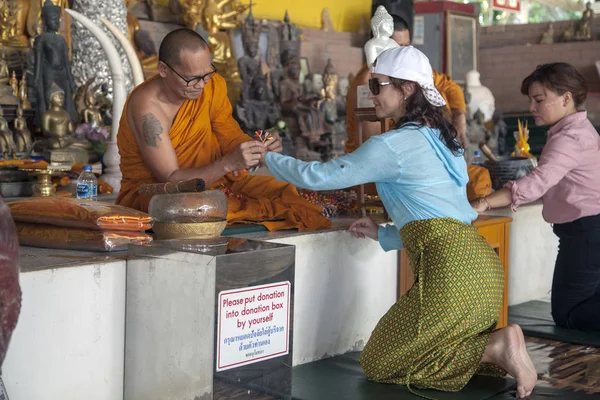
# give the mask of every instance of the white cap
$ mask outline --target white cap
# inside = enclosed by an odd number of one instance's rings
[[[418,83],[421,88],[426,99],[433,105],[437,107],[445,106],[446,102],[434,85],[432,68],[428,59],[422,52],[412,46],[401,46],[383,52],[378,56],[371,72]]]

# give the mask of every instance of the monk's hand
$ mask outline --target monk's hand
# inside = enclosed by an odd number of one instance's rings
[[[378,240],[378,233],[379,227],[370,217],[364,217],[357,220],[352,223],[348,230],[353,236],[359,238],[363,238],[368,237],[374,240]]]
[[[244,142],[239,145],[232,151],[225,156],[226,165],[228,171],[235,171],[244,170],[258,165],[266,152],[265,147],[261,142],[252,140]]]
[[[278,132],[274,131],[275,132],[271,132],[271,139],[265,142],[267,151],[280,153],[283,151],[282,140]]]

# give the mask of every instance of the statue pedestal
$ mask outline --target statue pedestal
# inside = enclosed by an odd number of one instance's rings
[[[125,368],[125,398],[132,400],[156,398],[212,398],[213,390],[227,388],[229,393],[264,393],[281,398],[291,398],[293,300],[295,273],[295,246],[222,237],[211,241],[198,239],[155,241],[149,245],[130,245],[127,267],[127,281]]]
[[[61,149],[49,150],[44,152],[44,158],[52,164],[71,164],[80,163],[87,164],[90,160],[88,151],[84,149],[74,148],[68,148],[66,149]]]

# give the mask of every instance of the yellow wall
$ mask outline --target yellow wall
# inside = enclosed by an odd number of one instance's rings
[[[274,20],[283,20],[287,8],[291,22],[300,27],[305,27],[319,29],[322,27],[322,14],[323,8],[327,8],[329,12],[333,25],[336,31],[348,32],[356,32],[359,28],[361,22],[361,18],[364,14],[368,24],[370,15],[372,0],[253,0],[253,13],[256,18]],[[243,3],[249,3],[249,1],[244,0]]]

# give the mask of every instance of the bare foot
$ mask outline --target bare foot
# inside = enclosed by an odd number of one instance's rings
[[[517,398],[523,398],[528,397],[532,392],[537,380],[537,373],[529,355],[527,352],[523,334],[521,328],[517,325],[511,324],[504,328],[496,331],[491,334],[489,342],[484,352],[482,362],[494,364],[499,366],[504,369],[517,380]]]

